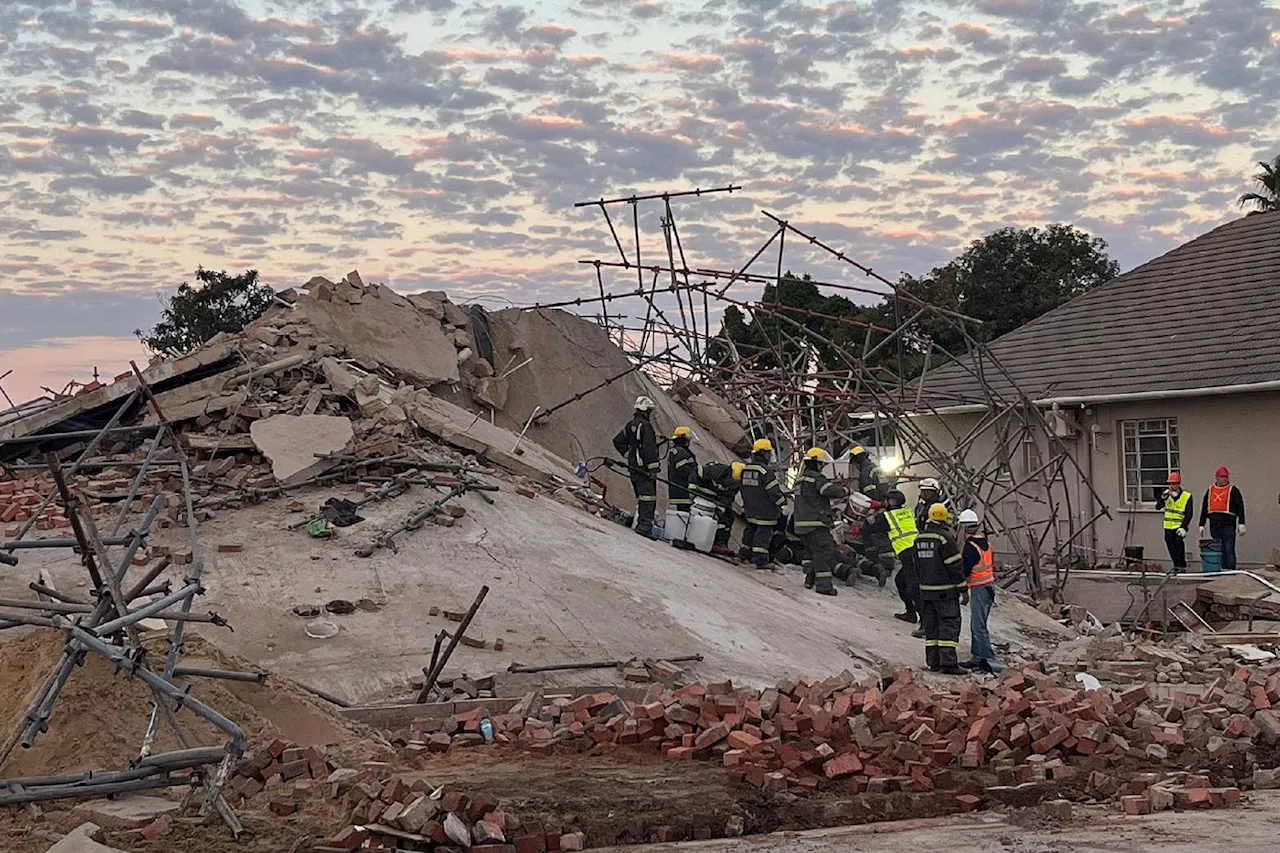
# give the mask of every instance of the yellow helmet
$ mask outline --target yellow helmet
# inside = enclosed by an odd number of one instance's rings
[[[760,452],[773,452],[773,445],[769,439],[758,439],[753,443],[752,450],[753,453]]]
[[[741,462],[735,461],[731,463],[732,476],[735,481],[741,481],[743,472],[746,466]]]
[[[681,426],[674,429],[671,437],[672,439],[685,438],[690,438],[694,435],[692,429],[686,426]]]
[[[860,445],[854,445],[850,450],[850,456],[854,456],[863,455],[866,453],[865,449]]]
[[[951,519],[951,514],[945,505],[941,503],[933,503],[928,510],[928,520],[934,522],[949,522]]]
[[[830,458],[824,449],[815,447],[808,450],[805,454],[804,458],[807,460],[814,459],[825,462]]]

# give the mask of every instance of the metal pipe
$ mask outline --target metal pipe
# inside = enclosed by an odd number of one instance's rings
[[[156,616],[164,610],[187,597],[199,593],[202,588],[197,584],[189,584],[178,590],[139,609],[128,611],[125,615],[99,625],[95,627],[94,632],[99,637],[109,636],[117,631],[150,617]]]
[[[39,582],[33,582],[28,585],[32,591],[64,603],[89,606],[89,602],[83,600],[71,595],[59,591],[54,588]]]
[[[98,429],[81,430],[66,432],[36,434],[20,437],[0,439],[0,445],[31,444],[46,441],[95,437],[100,435],[133,433],[152,429],[154,425],[139,425]]]
[[[203,677],[251,683],[261,685],[265,683],[269,675],[266,671],[257,673],[205,668],[177,666],[173,672],[173,677]]]
[[[156,778],[145,778],[133,781],[95,785],[80,785],[68,787],[46,788],[4,794],[0,794],[0,805],[14,805],[70,798],[81,799],[93,798],[131,792],[189,785],[199,780],[197,775],[189,773],[178,775],[167,775]]]
[[[191,767],[222,762],[226,755],[226,747],[195,747],[161,753],[141,758],[135,764],[139,767],[151,767],[168,768]]]
[[[485,585],[481,589],[457,630],[450,639],[450,643],[437,663],[428,676],[416,700],[420,704],[426,701],[448,660],[456,648],[468,627],[489,591],[489,587]]]
[[[125,593],[126,600],[130,602],[143,595],[152,582],[172,564],[172,555],[165,555],[158,564],[147,571],[129,591]]]
[[[5,542],[0,542],[0,550],[17,550],[63,548],[80,548],[77,539],[44,539],[42,540],[17,540]],[[108,546],[124,546],[133,541],[134,535],[120,537],[103,538],[102,543]]]
[[[125,519],[143,481],[149,471],[151,462],[158,450],[166,428],[162,425],[157,431],[146,456],[142,462],[132,482],[127,496],[120,506],[115,522],[110,531],[109,536],[117,535]]]
[[[604,199],[575,203],[575,208],[592,206],[625,203],[633,203],[640,201],[658,199],[666,199],[704,195],[723,192],[730,193],[742,189],[742,186],[730,184],[724,187],[704,189],[699,188],[692,190],[659,193],[643,195],[634,195],[622,198]]]

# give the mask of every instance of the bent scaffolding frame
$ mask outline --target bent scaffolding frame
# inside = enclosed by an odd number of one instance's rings
[[[672,201],[741,190],[732,184],[721,189],[655,193],[581,202],[576,207],[599,207],[619,258],[579,260],[594,269],[596,295],[525,308],[600,306],[597,319],[640,367],[662,382],[684,377],[711,387],[750,417],[753,434],[784,438],[784,453],[794,453],[810,442],[830,445],[855,443],[855,416],[889,426],[904,452],[903,469],[926,467],[937,473],[949,495],[969,505],[981,505],[992,532],[1003,538],[1018,565],[1003,578],[1007,585],[1022,576],[1030,593],[1065,583],[1065,573],[1083,550],[1081,534],[1111,513],[1044,414],[976,334],[982,321],[923,299],[810,232],[769,211],[761,211],[769,229],[768,237],[739,268],[727,270],[693,264],[676,222]],[[798,247],[850,271],[866,282],[807,280],[816,287],[884,302],[892,307],[893,323],[828,314],[746,296],[744,288],[782,283]],[[954,363],[980,388],[984,411],[969,431],[962,433],[937,409],[938,395],[926,394],[931,369]],[[713,320],[729,305],[770,322],[764,345],[755,350],[712,330]],[[642,204],[660,205],[661,249],[643,249]],[[952,353],[920,330],[923,319],[957,333],[964,350]],[[618,205],[631,205],[632,246],[628,252],[608,211]],[[804,321],[861,335],[861,351],[839,344]],[[635,289],[609,290],[604,272],[635,276]],[[1045,449],[1038,465],[1024,464],[1019,451],[1029,442]],[[1068,469],[1083,488],[1076,506],[1068,489],[1057,487]],[[903,367],[908,346],[923,366],[917,374]],[[643,303],[643,310],[628,317],[619,302]],[[777,254],[770,270],[755,269],[772,249]],[[1044,569],[1053,566],[1056,579],[1047,585]],[[825,369],[819,369],[819,352],[829,356]]]

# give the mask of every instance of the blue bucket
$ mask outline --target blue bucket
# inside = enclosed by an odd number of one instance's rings
[[[1200,557],[1202,569],[1202,573],[1218,573],[1222,571],[1222,555],[1220,543],[1215,540],[1201,545],[1200,552]]]

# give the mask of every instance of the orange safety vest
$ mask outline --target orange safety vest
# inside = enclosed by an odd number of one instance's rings
[[[984,585],[994,583],[993,549],[990,545],[985,550],[976,545],[976,543],[970,542],[980,555],[979,563],[968,577],[967,582],[968,587],[972,589]]]
[[[1230,497],[1233,486],[1230,483],[1226,486],[1220,487],[1216,485],[1211,486],[1209,490],[1208,510],[1212,513],[1230,513]]]

